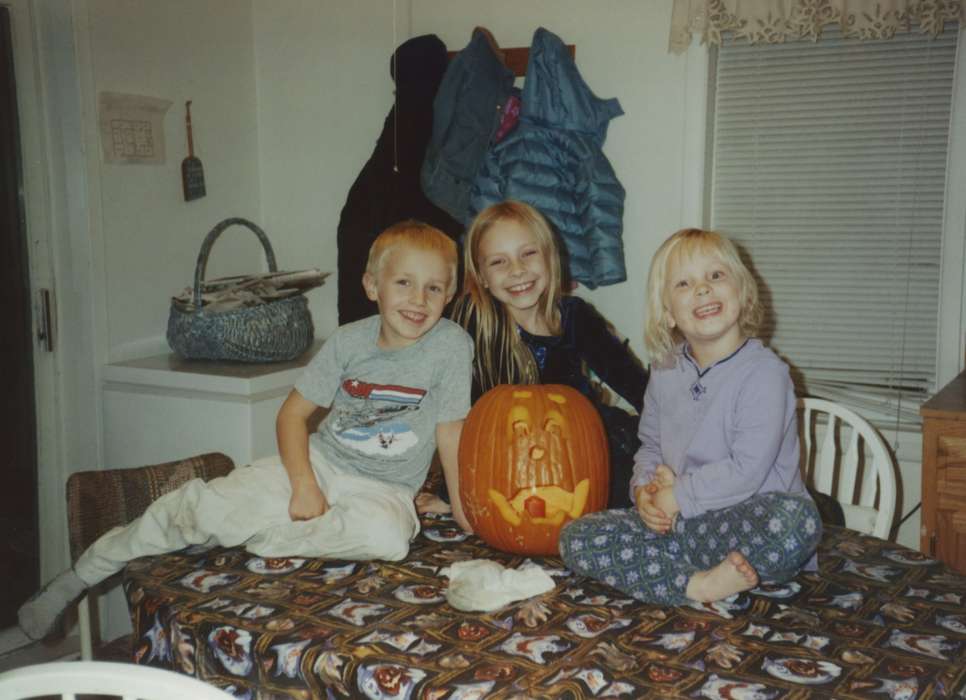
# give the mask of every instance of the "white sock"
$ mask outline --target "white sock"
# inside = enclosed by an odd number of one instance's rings
[[[18,614],[19,625],[28,637],[34,640],[42,639],[52,632],[65,610],[73,602],[89,587],[72,569],[68,569],[57,576],[46,586],[20,607]]]

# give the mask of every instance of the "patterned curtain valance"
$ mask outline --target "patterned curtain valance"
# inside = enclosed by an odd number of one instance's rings
[[[787,40],[804,39],[818,40],[825,25],[837,24],[845,37],[864,39],[891,39],[896,32],[918,27],[919,31],[935,36],[942,32],[945,22],[958,21],[961,28],[966,24],[966,0],[674,0],[669,50],[678,54],[688,48],[694,35],[698,35],[702,43],[719,45],[723,33],[731,32],[735,38],[744,38],[751,42],[781,43]]]

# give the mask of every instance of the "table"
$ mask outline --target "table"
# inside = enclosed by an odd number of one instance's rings
[[[526,559],[494,551],[475,537],[466,537],[446,518],[427,517],[407,559],[397,563],[258,558],[238,549],[194,550],[133,561],[125,572],[125,587],[135,623],[135,661],[195,675],[247,698],[369,697],[378,698],[447,698],[738,697],[742,691],[758,697],[919,697],[931,694],[966,698],[966,578],[908,548],[841,528],[827,527],[820,546],[820,572],[802,574],[785,585],[759,588],[728,603],[669,608],[640,604],[603,585],[569,573],[557,558],[536,558],[558,582],[555,591],[487,615],[455,611],[445,601],[441,568],[458,559],[489,558],[512,567]]]

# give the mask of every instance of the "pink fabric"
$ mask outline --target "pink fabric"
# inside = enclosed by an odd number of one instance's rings
[[[498,143],[517,125],[522,105],[522,101],[519,96],[514,94],[509,97],[503,111],[503,117],[494,137],[494,143]]]

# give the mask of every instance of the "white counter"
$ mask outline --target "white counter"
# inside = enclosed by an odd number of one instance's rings
[[[219,451],[229,455],[238,465],[277,453],[275,438],[275,415],[282,402],[323,341],[317,340],[299,360],[283,363],[246,363],[184,360],[171,353],[109,364],[103,369],[105,468],[118,468],[165,462],[205,452]]]

